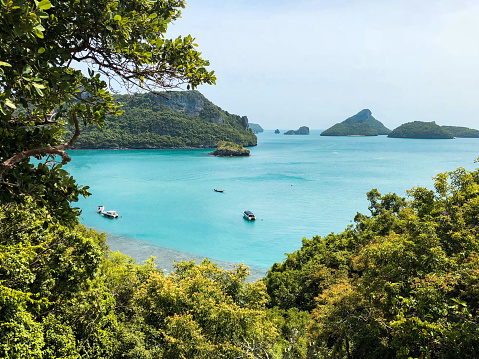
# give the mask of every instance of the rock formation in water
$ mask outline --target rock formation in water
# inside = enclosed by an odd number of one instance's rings
[[[249,123],[249,127],[253,132],[254,133],[256,134],[264,132],[263,128],[258,124],[253,123]]]
[[[375,119],[369,109],[365,109],[341,122],[334,125],[321,133],[321,136],[368,136],[387,135],[392,132],[379,121]]]
[[[230,142],[224,141],[220,141],[215,151],[214,151],[208,154],[219,157],[228,157],[249,156],[251,152],[240,145]]]
[[[295,130],[290,130],[284,133],[284,135],[309,135],[309,127],[305,126],[301,126],[298,130],[294,131]]]

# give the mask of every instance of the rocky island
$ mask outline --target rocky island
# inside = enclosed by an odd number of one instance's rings
[[[301,126],[298,130],[294,131],[295,130],[290,130],[284,133],[284,135],[309,135],[309,127],[305,126]]]
[[[208,154],[219,157],[229,157],[248,156],[250,155],[250,151],[242,146],[232,142],[223,141],[219,141],[216,150]]]
[[[394,138],[404,138],[427,139],[453,139],[454,137],[452,133],[446,129],[438,125],[434,122],[429,122],[416,121],[403,124],[392,131],[387,137]]]
[[[249,128],[254,132],[252,133],[256,134],[264,132],[263,128],[258,124],[253,123],[249,123]]]
[[[342,122],[334,125],[321,133],[321,136],[368,136],[387,135],[392,132],[372,116],[372,112],[368,109],[364,109],[355,115],[348,118]]]
[[[479,130],[469,128],[465,127],[455,126],[440,126],[444,129],[450,132],[454,137],[461,138],[479,138]]]
[[[112,97],[121,107],[122,115],[116,117],[111,115],[106,117],[103,128],[99,130],[96,126],[85,126],[81,128],[81,134],[75,143],[74,148],[89,149],[111,149],[122,148],[145,149],[188,148],[215,148],[219,141],[230,141],[246,146],[254,146],[258,143],[256,136],[249,127],[248,118],[228,113],[208,100],[199,91],[170,91],[172,92],[144,93],[131,95],[116,95]],[[72,126],[64,138],[70,138],[74,130]]]

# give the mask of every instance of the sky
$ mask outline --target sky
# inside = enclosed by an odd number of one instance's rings
[[[193,35],[203,58],[210,61],[209,70],[214,70],[217,77],[216,85],[203,85],[198,88],[210,101],[230,113],[248,117],[249,122],[260,124],[264,129],[278,129],[287,130],[307,126],[311,129],[326,129],[366,108],[370,109],[374,117],[391,130],[410,121],[434,121],[440,125],[464,126],[479,129],[479,20],[479,0],[294,0],[189,0],[178,21],[169,26],[167,37]]]
[[[248,116],[250,122],[258,123],[265,129],[295,129],[304,125],[314,129],[325,129],[368,107],[375,117],[391,129],[410,121],[434,121],[441,125],[453,125],[479,128],[479,17],[479,1],[465,0],[392,0],[298,0],[294,1],[274,0],[189,0],[181,18],[171,25],[168,33],[171,37],[192,34],[204,58],[210,61],[209,69],[215,71],[217,78],[216,86],[203,85],[198,89],[212,102],[231,113]]]

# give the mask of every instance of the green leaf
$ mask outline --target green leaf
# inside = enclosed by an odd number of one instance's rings
[[[43,39],[44,37],[43,33],[39,30],[37,28],[33,28],[35,29],[33,30],[36,36],[39,38]]]
[[[149,15],[150,20],[151,19],[154,19],[158,16],[157,13],[153,13]]]
[[[45,52],[45,48],[41,47],[40,49],[39,47],[38,53],[41,54]]]
[[[118,15],[115,15],[113,20],[118,21],[119,21],[123,18],[121,16],[117,14]]]
[[[43,0],[38,3],[37,7],[42,10],[47,10],[51,8],[52,6],[51,2],[48,0]]]
[[[43,93],[40,88],[39,88],[35,86],[34,87],[34,88],[38,94],[39,96],[43,97]]]
[[[13,109],[17,109],[16,108],[15,104],[8,99],[5,100],[5,105]]]
[[[44,85],[33,82],[32,85],[36,88],[41,89],[45,89],[45,86]]]
[[[11,66],[10,64],[6,62],[0,61],[0,66],[12,67]]]

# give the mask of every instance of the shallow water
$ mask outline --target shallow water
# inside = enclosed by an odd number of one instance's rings
[[[157,247],[167,248],[188,256],[208,257],[220,261],[246,264],[263,272],[275,262],[282,261],[285,254],[300,248],[302,238],[342,231],[358,212],[367,213],[366,193],[374,187],[382,193],[395,192],[401,195],[414,186],[433,187],[432,177],[438,173],[453,170],[460,166],[470,169],[476,168],[474,161],[479,155],[479,139],[430,140],[390,139],[384,136],[374,137],[320,137],[320,131],[311,131],[310,136],[287,136],[267,131],[258,135],[258,146],[250,148],[251,156],[246,158],[218,158],[207,155],[210,150],[70,150],[72,161],[66,167],[80,184],[89,185],[92,196],[79,202],[82,212],[82,223],[104,231],[122,240],[120,247],[111,246],[142,260]],[[106,210],[115,210],[122,216],[118,219],[108,219],[96,213],[97,205],[104,205]],[[250,210],[256,214],[257,220],[252,223],[243,219],[242,210]],[[172,257],[163,261],[160,266],[167,266]],[[215,192],[214,188],[224,190],[224,194]],[[138,254],[138,248],[143,248],[142,254]]]

